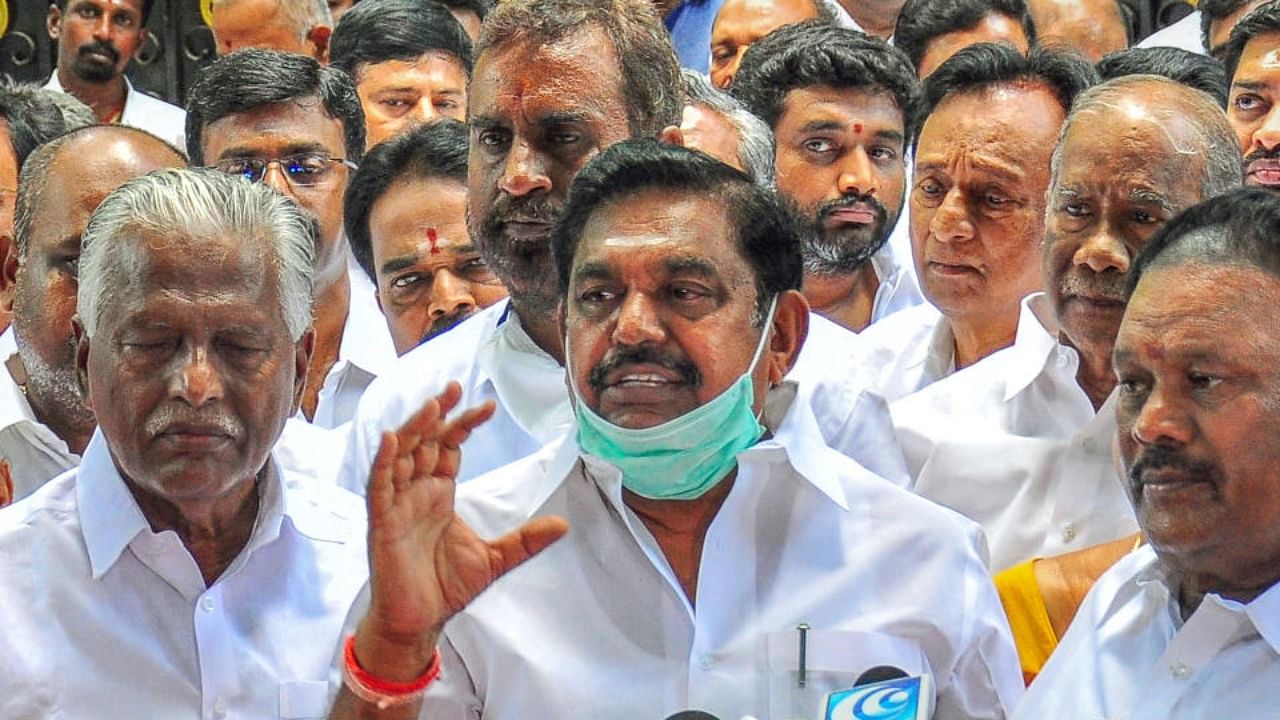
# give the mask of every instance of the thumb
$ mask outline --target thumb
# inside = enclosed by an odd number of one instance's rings
[[[489,543],[491,554],[491,565],[492,577],[496,579],[544,550],[567,534],[569,528],[568,524],[563,518],[556,516],[535,518],[521,527]]]

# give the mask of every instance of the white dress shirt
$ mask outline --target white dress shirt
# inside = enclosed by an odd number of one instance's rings
[[[989,539],[993,572],[1036,557],[1051,556],[1114,540],[1137,531],[1136,521],[1111,450],[1115,434],[1114,395],[1097,413],[1076,380],[1079,358],[1074,349],[1058,343],[1056,325],[1043,293],[1025,298],[1014,344],[890,406],[917,493],[981,523]]]
[[[859,343],[848,362],[849,372],[854,382],[875,391],[891,403],[915,392],[953,373],[955,369],[955,340],[949,321],[932,305],[925,303],[899,312],[868,328],[859,335]]]
[[[977,528],[961,517],[896,488],[825,445],[803,398],[790,402],[791,383],[773,391],[765,422],[776,434],[739,454],[735,483],[704,537],[695,606],[691,604],[652,534],[624,502],[619,471],[594,457],[581,457],[572,435],[513,465],[462,486],[457,511],[484,537],[494,537],[535,516],[560,515],[569,521],[569,534],[542,554],[503,577],[445,626],[442,675],[428,692],[421,717],[436,720],[593,717],[655,720],[681,709],[700,708],[724,718],[820,719],[824,693],[849,687],[861,672],[881,664],[933,675],[939,694],[938,718],[1000,718],[1009,713],[1022,692],[1011,636],[978,548]],[[808,623],[805,688],[799,687],[798,624]]]
[[[186,154],[185,125],[186,112],[181,108],[137,90],[125,76],[127,92],[125,104],[119,120],[119,124],[144,130],[171,144],[184,155]],[[66,92],[61,85],[55,68],[50,79],[43,87],[61,92]]]
[[[498,405],[494,417],[471,434],[465,445],[458,480],[467,480],[530,455],[571,427],[573,416],[563,367],[529,338],[506,299],[478,313],[399,358],[385,374],[369,386],[355,416],[338,483],[362,495],[383,432],[400,426],[453,379],[462,385],[461,409],[474,406],[491,399]],[[859,336],[811,312],[808,338],[788,378],[820,389],[813,394],[814,410],[828,443],[876,473],[902,486],[908,479],[884,400],[844,381],[841,368],[832,364],[832,358],[847,357]]]
[[[879,283],[873,302],[871,321],[869,328],[887,317],[920,305],[928,305],[920,289],[909,250],[905,257],[895,245],[892,234],[890,239],[872,258],[871,262]],[[905,216],[899,222],[893,233],[907,224]]]
[[[388,368],[397,357],[385,317],[376,303],[376,290],[367,275],[349,254],[347,272],[350,283],[349,307],[337,359],[330,369],[320,390],[315,414],[311,423],[323,428],[336,428],[351,420],[364,392],[377,376]]]
[[[46,482],[79,464],[80,459],[59,436],[37,419],[24,393],[12,377],[6,363],[0,363],[0,458],[9,462],[14,488],[14,499],[19,500],[29,495]],[[4,358],[16,357],[16,351]],[[12,336],[11,329],[4,334]]]
[[[1168,46],[1178,48],[1203,55],[1208,53],[1203,45],[1201,30],[1201,15],[1199,11],[1194,11],[1177,22],[1154,33],[1138,43],[1137,47],[1144,48]]]
[[[93,437],[80,467],[53,480],[25,500],[0,512],[0,658],[0,718],[321,718],[327,714],[328,670],[352,601],[367,578],[364,505],[350,493],[274,468],[260,486],[260,511],[247,546],[209,588],[193,559],[173,531],[154,532],[115,468],[102,434]]]
[[[1252,720],[1280,720],[1280,583],[1246,605],[1209,594],[1185,622],[1181,618],[1175,591],[1148,545],[1122,559],[1097,581],[1076,615],[1072,625],[1017,709],[1014,717],[1029,720],[1075,720],[1079,718],[1106,718],[1110,720],[1202,720],[1212,718],[1248,718]]]

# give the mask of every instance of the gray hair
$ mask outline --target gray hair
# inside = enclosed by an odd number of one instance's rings
[[[33,132],[37,143],[45,143],[72,130],[94,124],[98,122],[88,106],[68,93],[45,88],[33,84],[17,82],[6,76],[0,75],[0,102],[15,107],[19,118],[28,125]]]
[[[746,172],[761,186],[770,189],[774,189],[775,159],[775,142],[773,133],[766,123],[748,110],[740,101],[714,87],[704,75],[688,69],[683,69],[682,73],[685,87],[686,103],[704,107],[722,116],[737,129],[740,139],[737,155]]]
[[[305,38],[308,32],[315,26],[324,26],[332,28],[334,24],[328,5],[327,0],[276,0],[278,6],[281,10],[283,15],[293,26],[301,38]],[[236,0],[211,0],[210,8],[231,4]]]
[[[1202,200],[1215,196],[1241,186],[1243,178],[1243,162],[1237,139],[1224,111],[1209,94],[1161,76],[1139,74],[1118,77],[1088,89],[1077,97],[1064,123],[1054,150],[1051,163],[1051,188],[1057,185],[1061,166],[1065,138],[1070,129],[1086,115],[1113,109],[1123,100],[1142,102],[1142,98],[1158,98],[1145,103],[1155,116],[1159,127],[1164,130],[1178,154],[1189,156],[1202,155],[1205,161],[1201,187]],[[1176,119],[1189,125],[1196,145],[1188,148],[1166,128]]]
[[[310,326],[316,225],[293,202],[267,187],[209,169],[164,169],[130,180],[107,196],[92,215],[83,235],[79,270],[78,315],[88,336],[93,337],[103,310],[112,307],[119,288],[137,280],[145,269],[145,258],[138,245],[128,239],[136,233],[146,232],[196,243],[201,238],[241,238],[245,242],[260,241],[267,261],[277,274],[283,316],[291,338],[297,341]]]

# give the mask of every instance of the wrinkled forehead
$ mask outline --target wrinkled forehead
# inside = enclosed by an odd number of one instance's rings
[[[587,25],[546,43],[532,38],[517,38],[484,48],[475,62],[468,92],[469,116],[509,120],[512,113],[558,112],[575,109],[602,115],[626,114],[626,103],[622,91],[623,76],[616,49],[604,30],[594,25]]]
[[[1053,181],[1054,189],[1065,184],[1085,182],[1104,187],[1134,183],[1154,183],[1165,187],[1185,183],[1189,177],[1199,181],[1204,165],[1203,144],[1187,121],[1179,117],[1179,109],[1172,106],[1161,108],[1123,100],[1120,104],[1098,106],[1077,114],[1071,121],[1061,139]]]
[[[153,229],[127,226],[121,228],[110,250],[108,282],[120,283],[121,304],[146,305],[158,297],[215,298],[222,303],[239,299],[251,305],[276,292],[277,274],[274,270],[274,259],[266,249],[265,242],[242,237],[225,238],[211,232],[199,233],[163,232]]]
[[[651,190],[610,200],[594,210],[584,225],[574,257],[572,280],[604,276],[627,282],[646,282],[685,273],[731,287],[740,287],[752,281],[752,273],[737,244],[724,200],[715,195],[685,194],[672,190]]]

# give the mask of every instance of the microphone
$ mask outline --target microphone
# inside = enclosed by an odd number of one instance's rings
[[[716,716],[700,710],[681,710],[669,716],[664,720],[721,720]]]
[[[930,675],[910,676],[901,669],[891,666],[876,666],[861,674],[852,688],[827,694],[825,720],[928,720],[932,717],[934,697]]]

